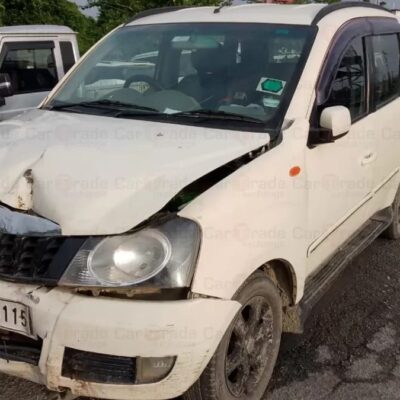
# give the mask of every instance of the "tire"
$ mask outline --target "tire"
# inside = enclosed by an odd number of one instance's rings
[[[391,224],[387,229],[382,235],[385,238],[392,240],[396,240],[400,239],[400,187],[397,193],[393,205],[393,220]]]
[[[233,298],[242,304],[242,308],[228,329],[215,354],[200,378],[184,396],[184,400],[261,400],[264,395],[273,372],[279,351],[282,332],[282,301],[278,290],[274,284],[260,271],[251,276]]]

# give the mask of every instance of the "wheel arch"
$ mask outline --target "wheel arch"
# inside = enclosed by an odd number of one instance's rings
[[[294,268],[288,261],[281,259],[276,259],[268,261],[264,264],[258,269],[262,271],[267,274],[270,279],[275,283],[279,290],[280,290],[284,306],[289,307],[294,305],[296,301],[297,293],[297,280]]]
[[[302,331],[302,327],[300,317],[297,311],[296,304],[297,293],[298,289],[297,282],[297,277],[293,266],[287,261],[283,259],[275,259],[269,261],[257,269],[262,271],[271,279],[278,289],[282,298],[283,316],[283,331],[286,332],[298,333]]]

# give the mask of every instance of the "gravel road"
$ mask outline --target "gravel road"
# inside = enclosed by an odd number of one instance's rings
[[[305,334],[301,336],[285,336],[275,374],[265,399],[272,400],[400,400],[400,290],[400,243],[382,240],[378,240],[349,266],[343,275],[317,308],[308,322]],[[0,400],[51,400],[50,394],[35,385],[0,376]]]

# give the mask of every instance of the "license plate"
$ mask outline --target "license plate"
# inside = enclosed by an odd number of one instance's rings
[[[0,328],[10,331],[16,332],[29,337],[32,337],[31,323],[30,308],[20,303],[0,299]]]

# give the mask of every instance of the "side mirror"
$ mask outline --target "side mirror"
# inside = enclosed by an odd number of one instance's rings
[[[0,73],[0,97],[4,98],[7,97],[13,96],[14,93],[11,81],[11,79],[8,73]]]
[[[320,126],[324,129],[328,130],[331,135],[332,142],[346,135],[350,131],[352,124],[351,115],[350,111],[347,107],[341,106],[333,106],[324,109],[321,114],[320,122]]]
[[[344,136],[350,131],[352,125],[351,114],[349,109],[343,106],[333,106],[323,109],[321,114],[318,128],[311,129],[308,142],[308,146],[312,148],[321,144],[332,143]]]

